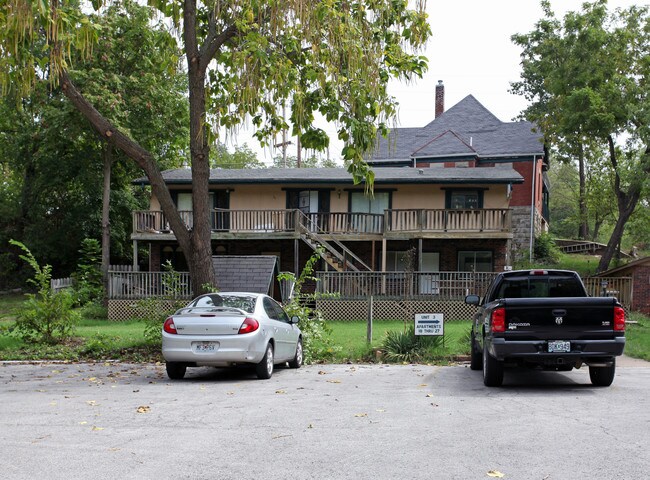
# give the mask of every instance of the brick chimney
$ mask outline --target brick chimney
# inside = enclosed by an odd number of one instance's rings
[[[435,88],[435,119],[444,112],[444,86],[442,80],[438,80],[438,83]]]

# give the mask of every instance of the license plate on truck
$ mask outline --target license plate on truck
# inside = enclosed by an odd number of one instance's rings
[[[567,353],[571,351],[571,346],[569,341],[548,341],[548,353]]]

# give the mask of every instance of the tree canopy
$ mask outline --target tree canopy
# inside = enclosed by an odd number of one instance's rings
[[[373,176],[362,155],[373,146],[377,135],[384,133],[395,114],[396,102],[387,92],[387,83],[391,77],[409,78],[423,74],[427,60],[417,54],[430,35],[423,2],[410,9],[407,0],[316,1],[312,0],[234,0],[198,2],[194,0],[150,0],[148,4],[180,32],[179,40],[172,35],[160,36],[160,41],[179,41],[184,52],[188,86],[189,124],[189,150],[193,185],[192,197],[194,221],[191,232],[183,222],[162,179],[155,155],[140,138],[110,120],[105,112],[89,98],[70,74],[74,49],[86,56],[90,54],[102,30],[93,17],[74,0],[6,0],[0,18],[0,81],[3,92],[14,91],[21,97],[30,91],[38,75],[45,71],[53,85],[59,85],[74,106],[105,140],[133,160],[146,174],[187,260],[195,291],[214,283],[211,255],[208,195],[209,151],[220,128],[235,128],[249,118],[257,129],[257,136],[263,144],[276,133],[290,127],[305,148],[321,150],[328,146],[328,136],[315,123],[315,113],[338,125],[338,136],[344,143],[342,157],[350,161],[348,169],[355,179],[372,186]],[[103,0],[92,0],[93,7],[102,8]],[[282,105],[287,105],[287,119],[282,116]],[[148,60],[155,63],[162,60],[154,57]],[[172,68],[173,62],[163,59]]]
[[[632,7],[608,12],[606,0],[599,0],[592,3],[584,3],[581,12],[570,12],[561,20],[556,19],[548,1],[541,1],[544,16],[530,33],[513,35],[513,42],[522,48],[522,80],[513,84],[513,91],[526,97],[531,103],[522,115],[538,124],[548,141],[564,145],[568,154],[576,157],[582,153],[592,169],[602,167],[601,159],[605,158],[612,180],[612,188],[617,204],[616,223],[599,267],[599,272],[607,268],[621,240],[625,224],[635,209],[650,173],[650,86],[648,82],[650,71],[650,27],[647,7]]]

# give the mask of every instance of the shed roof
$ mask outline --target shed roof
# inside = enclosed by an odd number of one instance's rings
[[[632,261],[624,265],[607,270],[599,273],[593,276],[600,277],[605,277],[612,276],[615,274],[621,273],[627,270],[632,270],[637,267],[650,263],[650,256],[646,256]]]
[[[213,267],[215,271],[217,286],[220,291],[236,291],[257,293],[261,293],[269,295],[273,292],[273,282],[279,272],[278,261],[278,257],[270,255],[241,256],[229,255],[217,255],[212,257]]]

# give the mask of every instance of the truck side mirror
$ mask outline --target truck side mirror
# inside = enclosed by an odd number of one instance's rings
[[[465,298],[465,302],[466,304],[478,306],[480,303],[480,296],[472,294],[473,295],[467,295]]]

